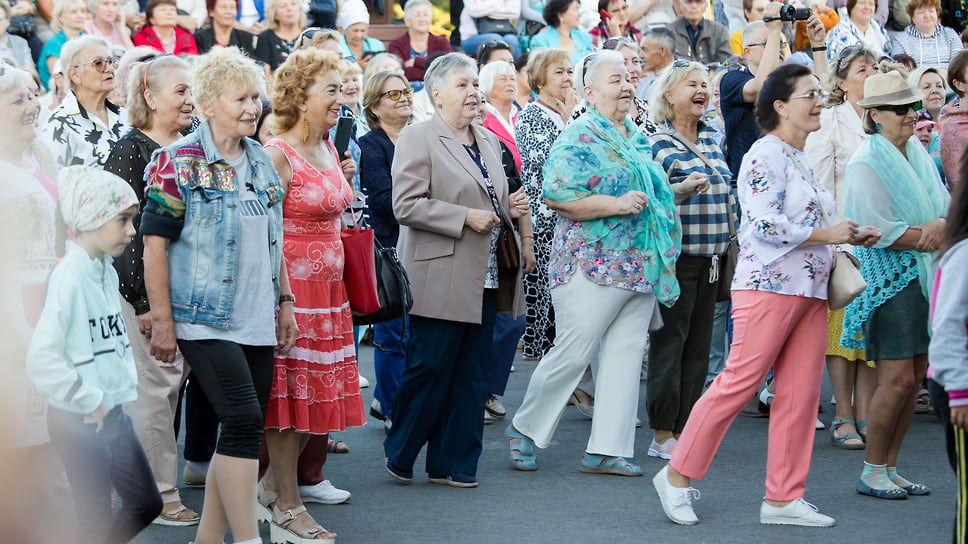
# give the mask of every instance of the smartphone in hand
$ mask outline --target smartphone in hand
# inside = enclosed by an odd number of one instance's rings
[[[353,126],[355,121],[352,117],[341,117],[338,119],[334,143],[340,161],[345,159],[344,153],[347,151]]]

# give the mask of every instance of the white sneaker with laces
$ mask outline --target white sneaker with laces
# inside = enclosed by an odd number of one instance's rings
[[[760,519],[761,524],[782,525],[790,525],[812,527],[833,527],[836,523],[834,518],[819,513],[818,508],[802,498],[798,498],[784,507],[775,507],[768,504],[764,501],[761,506]]]
[[[311,486],[298,486],[299,496],[304,503],[309,502],[331,505],[339,504],[348,501],[351,497],[351,493],[334,487],[329,480],[324,480],[318,484]]]
[[[698,519],[695,514],[692,506],[693,502],[700,498],[700,491],[694,488],[675,488],[668,482],[668,464],[663,469],[659,471],[653,479],[653,483],[658,495],[664,512],[670,520],[681,525],[694,525],[698,523]]]

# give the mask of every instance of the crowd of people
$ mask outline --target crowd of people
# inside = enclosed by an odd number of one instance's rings
[[[940,0],[909,0],[902,10],[871,0],[781,2],[681,0],[522,0],[520,5],[482,0],[451,5],[451,38],[430,34],[434,7],[429,0],[407,0],[395,40],[369,37],[370,9],[363,1],[229,0],[0,0],[0,163],[2,182],[4,344],[9,346],[1,423],[10,481],[36,482],[30,475],[64,474],[18,490],[19,508],[0,508],[0,529],[23,540],[126,543],[148,525],[197,526],[196,544],[259,543],[259,522],[269,523],[272,543],[336,542],[337,534],[312,517],[305,503],[340,504],[352,497],[323,476],[327,456],[351,449],[332,434],[366,424],[367,412],[385,428],[385,470],[395,481],[410,483],[423,448],[430,483],[477,488],[484,425],[506,418],[505,452],[514,469],[534,472],[569,404],[592,421],[578,465],[580,472],[636,477],[646,472],[633,461],[636,427],[652,428],[649,456],[669,461],[652,479],[665,516],[679,525],[697,524],[695,480],[702,480],[736,416],[770,417],[762,524],[828,527],[837,522],[804,499],[815,432],[829,425],[817,416],[824,368],[833,390],[830,445],[866,453],[854,489],[865,496],[893,500],[929,494],[931,483],[899,474],[899,453],[914,413],[932,411],[944,422],[952,468],[965,464],[968,421],[968,194],[964,153],[968,135],[966,16],[944,12]],[[375,385],[372,405],[364,406],[357,356],[365,328],[357,325],[343,235],[361,221],[373,230],[377,248],[393,248],[409,278],[413,308],[373,325]],[[534,365],[523,401],[512,413],[502,401],[517,350]],[[72,497],[78,518],[70,527],[40,523],[33,506],[59,494]],[[854,262],[867,288],[841,306],[831,303],[836,275]],[[176,438],[185,433],[181,484],[206,488],[201,514],[181,503]],[[955,542],[968,540],[968,474],[961,470]]]

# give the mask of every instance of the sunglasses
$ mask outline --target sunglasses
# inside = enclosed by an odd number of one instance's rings
[[[761,46],[765,46],[767,42],[762,42],[760,43],[756,43],[747,45],[746,47],[753,48],[751,47]],[[780,44],[781,48],[786,48],[789,44],[787,40],[785,39],[781,39]]]
[[[837,60],[837,69],[840,70],[843,66],[845,64],[849,63],[855,57],[864,51],[864,46],[861,41],[850,46],[843,48],[838,55]]]
[[[587,73],[588,66],[590,62],[593,58],[597,56],[597,53],[592,53],[587,56],[583,59],[581,75],[582,87],[586,86],[585,78]]]
[[[634,41],[627,37],[621,36],[623,37],[613,37],[606,40],[602,43],[601,49],[606,50],[613,50],[617,49],[622,45],[631,47],[636,50],[638,47]]]
[[[402,97],[406,97],[408,100],[412,98],[413,92],[411,88],[406,88],[404,89],[395,89],[384,92],[379,96],[388,96],[391,101],[399,101]]]
[[[873,109],[880,111],[893,111],[898,116],[904,116],[912,109],[916,112],[922,109],[922,101],[918,101],[911,104],[878,106]]]
[[[90,64],[98,73],[104,73],[108,71],[109,66],[111,70],[117,69],[119,60],[117,57],[113,57],[111,58],[96,58],[90,61],[77,64],[76,67],[82,66]]]

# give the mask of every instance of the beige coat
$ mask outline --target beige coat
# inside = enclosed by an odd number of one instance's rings
[[[848,101],[842,104],[822,110],[820,117],[821,126],[819,130],[808,135],[804,150],[808,155],[816,173],[827,189],[836,199],[836,213],[828,209],[828,213],[834,213],[831,219],[835,224],[844,220],[843,214],[844,196],[847,182],[845,172],[846,166],[853,155],[867,137],[863,130],[860,116]]]
[[[414,302],[411,315],[469,323],[481,323],[485,272],[489,255],[491,234],[478,234],[464,224],[468,209],[493,210],[481,171],[442,118],[436,113],[430,120],[405,127],[399,135],[392,165],[392,202],[394,213],[401,227],[397,246],[400,259],[411,280]],[[471,125],[500,203],[502,217],[509,222],[508,186],[501,160],[500,147],[496,136],[479,126]],[[520,272],[510,281],[502,281],[499,290],[506,292],[499,299],[513,300],[513,316],[523,314],[524,306]]]

